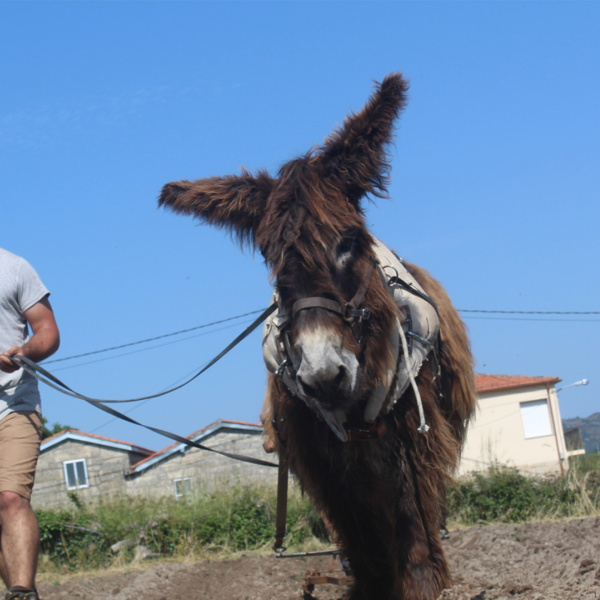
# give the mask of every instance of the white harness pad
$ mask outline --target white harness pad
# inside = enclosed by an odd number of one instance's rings
[[[387,414],[411,383],[416,387],[414,381],[428,355],[439,336],[440,326],[437,312],[432,302],[428,301],[425,291],[408,271],[401,260],[379,240],[375,240],[374,248],[381,275],[397,306],[401,309],[402,319],[398,318],[396,329],[391,332],[391,342],[394,355],[394,365],[390,366],[380,385],[373,392],[367,402],[364,415],[365,422],[372,423],[381,414]],[[279,336],[279,331],[287,321],[287,316],[280,309],[267,318],[263,327],[262,342],[263,357],[268,370],[274,374],[279,367],[281,361],[276,340]],[[278,292],[275,287],[271,302],[278,302]]]
[[[370,397],[365,414],[365,420],[370,423],[379,413],[387,414],[417,376],[424,361],[438,339],[440,326],[437,310],[421,286],[405,267],[402,260],[381,242],[376,240],[375,250],[377,259],[386,279],[387,286],[396,304],[404,314],[403,322],[398,322],[393,351],[397,353],[396,346],[400,344],[402,351],[398,365],[396,382],[393,392],[381,400],[381,404],[377,407],[376,398]]]

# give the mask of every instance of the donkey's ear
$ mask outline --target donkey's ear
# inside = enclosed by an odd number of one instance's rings
[[[191,215],[209,224],[226,228],[243,243],[254,244],[254,232],[264,212],[267,199],[272,189],[274,180],[265,172],[259,172],[255,177],[243,170],[241,176],[213,177],[192,181],[185,180],[166,184],[162,189],[159,199],[159,206],[165,206],[177,213]]]
[[[404,107],[409,83],[398,73],[391,73],[376,88],[368,102],[361,111],[346,118],[342,127],[331,134],[322,145],[319,159],[323,176],[330,178],[344,191],[351,202],[358,206],[360,200],[367,192],[382,197],[387,195],[386,187],[389,167],[385,146],[392,140],[394,120]]]

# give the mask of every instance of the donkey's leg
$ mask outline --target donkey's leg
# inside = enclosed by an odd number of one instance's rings
[[[435,600],[450,581],[448,569],[440,538],[441,515],[445,492],[443,478],[437,478],[436,473],[413,459],[410,450],[404,454],[403,461],[404,484],[402,488],[402,494],[397,505],[398,509],[395,526],[396,536],[397,575],[396,582],[396,597],[403,600]]]
[[[411,519],[411,524],[402,527],[405,536],[402,544],[403,548],[398,551],[399,561],[395,583],[396,589],[394,597],[403,600],[436,600],[442,591],[449,583],[448,567],[441,549],[441,543],[438,533],[428,532],[418,523]]]
[[[396,593],[396,581],[397,563],[395,539],[396,508],[393,503],[398,494],[394,484],[398,480],[389,470],[391,465],[384,460],[389,454],[388,444],[375,442],[369,447],[347,449],[348,453],[344,456],[331,472],[327,482],[323,482],[328,513],[348,558],[355,583],[348,596],[349,600],[401,600]]]
[[[393,528],[388,511],[372,502],[367,505],[356,502],[351,498],[358,511],[355,519],[347,518],[344,524],[339,526],[344,530],[343,540],[346,553],[355,583],[348,596],[349,600],[400,600],[395,594],[395,574],[396,570],[393,543],[390,534]],[[363,493],[369,494],[367,490],[363,489]]]
[[[348,556],[356,584],[349,595],[349,600],[436,600],[448,581],[447,566],[442,553],[439,537],[429,535],[423,528],[418,514],[405,514],[394,523],[383,515],[375,522],[364,522],[364,535],[350,535],[348,542]],[[386,525],[389,532],[394,532],[397,540],[391,540],[389,535],[377,533],[377,525]],[[357,528],[351,525],[350,531],[358,534]],[[367,543],[364,539],[370,532],[371,536]]]

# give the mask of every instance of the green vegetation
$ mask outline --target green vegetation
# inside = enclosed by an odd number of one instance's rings
[[[72,429],[72,427],[67,425],[63,425],[57,422],[54,423],[50,429],[47,425],[48,423],[48,419],[42,416],[42,439],[48,438],[58,433]]]
[[[276,510],[276,490],[245,487],[225,487],[211,495],[183,498],[178,501],[173,498],[154,500],[122,498],[88,507],[75,495],[71,495],[72,507],[57,511],[36,511],[40,528],[41,545],[40,572],[68,572],[123,565],[134,560],[136,549],[143,545],[148,552],[178,559],[191,557],[225,556],[241,551],[269,551],[273,544]],[[311,503],[297,491],[291,491],[288,503],[288,534],[285,541],[288,546],[303,550],[322,545],[327,541],[327,532]],[[120,542],[120,548],[114,550],[110,547]]]
[[[126,565],[133,561],[140,545],[164,558],[182,559],[192,557],[224,557],[240,551],[270,552],[273,542],[276,507],[275,490],[245,487],[225,488],[209,495],[185,497],[178,501],[174,499],[153,500],[121,498],[86,507],[76,495],[71,496],[72,507],[58,511],[37,511],[41,535],[40,573],[61,573]],[[457,482],[449,491],[447,505],[449,527],[499,522],[517,522],[600,515],[600,453],[575,458],[568,475],[563,477],[527,477],[513,469],[497,466],[488,471]],[[303,551],[330,547],[327,530],[309,501],[294,488],[290,493],[288,508],[288,535],[285,541],[290,551]],[[120,541],[119,548],[110,549]]]
[[[449,490],[447,503],[448,519],[451,526],[470,525],[488,523],[514,523],[532,520],[549,520],[596,515],[600,514],[600,453],[588,456],[574,457],[567,476],[527,477],[515,469],[502,466],[493,466],[486,472],[474,474],[470,477],[457,481]]]

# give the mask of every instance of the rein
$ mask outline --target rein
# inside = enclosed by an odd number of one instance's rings
[[[134,402],[156,398],[166,395],[180,389],[189,384],[212,366],[245,338],[274,312],[276,308],[276,304],[272,304],[224,349],[188,380],[183,383],[165,391],[148,396],[122,400],[103,400],[91,398],[75,391],[51,373],[27,357],[17,355],[10,357],[13,362],[39,381],[66,395],[82,400],[111,415],[120,419],[145,428],[158,434],[190,447],[208,451],[233,459],[262,466],[277,467],[277,464],[238,454],[221,451],[208,447],[173,433],[141,423],[114,409],[104,405],[110,403],[119,403]]]

